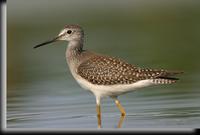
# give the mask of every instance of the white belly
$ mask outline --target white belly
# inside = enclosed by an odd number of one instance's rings
[[[119,84],[111,85],[99,85],[93,84],[89,82],[80,76],[76,75],[75,76],[73,76],[77,79],[76,80],[80,85],[81,86],[85,89],[89,90],[94,93],[94,95],[99,97],[110,96],[115,96],[128,92],[135,90],[139,88],[145,87],[148,86],[153,85],[152,80],[152,79],[145,80],[139,81],[135,83],[131,84],[123,84],[117,85]]]

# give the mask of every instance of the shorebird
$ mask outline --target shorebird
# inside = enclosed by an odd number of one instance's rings
[[[117,97],[122,94],[133,91],[137,89],[153,85],[162,84],[168,84],[175,83],[179,78],[172,77],[183,72],[179,71],[172,71],[160,69],[141,68],[132,64],[130,64],[123,60],[122,59],[104,55],[83,49],[84,39],[84,32],[82,28],[78,25],[66,25],[60,32],[56,37],[43,43],[34,46],[34,49],[44,45],[61,40],[68,41],[68,45],[66,51],[66,60],[72,75],[79,84],[85,89],[89,90],[95,95],[96,99],[96,108],[98,124],[98,127],[101,127],[101,111],[100,102],[102,97],[108,96],[114,99],[115,102],[121,113],[121,116],[125,116],[126,113],[120,102]]]

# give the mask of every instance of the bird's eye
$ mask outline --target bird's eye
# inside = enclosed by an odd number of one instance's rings
[[[67,33],[70,34],[73,32],[70,30],[68,30]]]

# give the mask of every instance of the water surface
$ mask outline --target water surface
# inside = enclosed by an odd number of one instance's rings
[[[79,24],[85,29],[85,49],[89,49],[101,53],[113,56],[120,57],[130,63],[143,67],[159,68],[182,70],[186,73],[180,76],[180,82],[170,85],[153,86],[120,96],[119,98],[127,113],[123,123],[122,128],[128,129],[143,128],[196,128],[200,126],[200,93],[199,89],[200,73],[200,64],[198,60],[200,47],[200,10],[198,2],[194,3],[173,3],[162,4],[158,2],[157,5],[137,2],[124,1],[124,3],[107,3],[105,7],[104,2],[93,3],[86,1],[82,3],[77,2],[61,1],[57,3],[54,1],[44,1],[40,3],[36,1],[30,3],[20,0],[19,3],[8,1],[7,7],[8,11],[7,30],[8,43],[7,48],[7,119],[7,128],[12,129],[24,128],[39,129],[75,129],[79,128],[96,129],[97,125],[95,97],[89,92],[81,88],[75,81],[70,72],[65,60],[65,51],[67,43],[62,41],[51,45],[42,47],[37,49],[33,49],[34,45],[56,36],[65,24]],[[102,128],[116,128],[120,119],[120,113],[112,99],[104,98],[102,101]],[[76,12],[73,11],[76,6]]]

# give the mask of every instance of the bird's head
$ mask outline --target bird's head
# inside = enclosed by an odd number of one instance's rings
[[[49,44],[54,42],[63,40],[71,42],[69,41],[76,41],[83,40],[84,34],[83,29],[78,25],[66,25],[55,38],[52,39],[42,43],[35,46],[33,47],[36,48],[37,48],[41,46]]]

